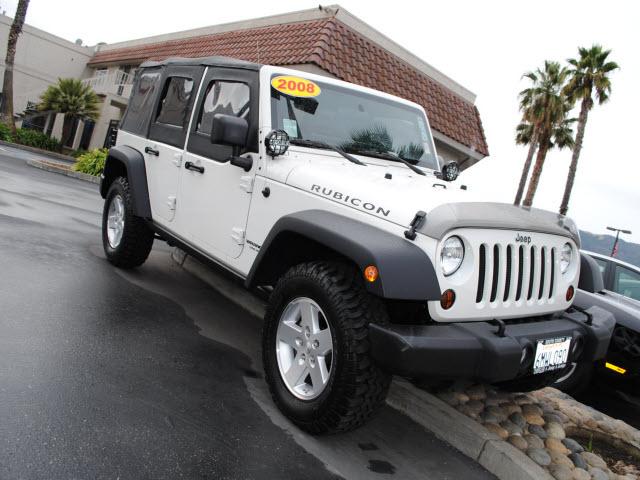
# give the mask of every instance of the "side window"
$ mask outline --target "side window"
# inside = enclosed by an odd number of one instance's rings
[[[602,259],[598,258],[592,257],[596,262],[597,263],[601,273],[604,275],[607,267],[607,264],[608,262]]]
[[[640,274],[634,271],[616,264],[615,268],[614,291],[616,292],[633,299],[640,300]]]
[[[136,83],[124,118],[120,128],[128,132],[146,136],[146,132],[149,124],[149,119],[159,88],[161,74],[159,70],[153,71],[146,71],[141,74]]]
[[[190,78],[182,77],[170,77],[166,83],[164,91],[158,107],[158,111],[155,122],[180,127],[185,127],[188,120],[189,110],[189,102],[192,94],[194,82]]]
[[[213,117],[217,114],[225,114],[248,119],[250,107],[250,93],[249,86],[243,83],[224,81],[212,81],[207,87],[204,100],[197,119],[196,132],[207,135],[211,135],[212,129]]]

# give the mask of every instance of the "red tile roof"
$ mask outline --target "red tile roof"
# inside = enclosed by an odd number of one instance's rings
[[[89,65],[160,60],[170,57],[200,57],[216,55],[227,56],[254,62],[273,65],[314,64],[341,79],[402,97],[422,105],[427,112],[432,128],[452,139],[484,155],[488,155],[488,149],[477,107],[334,18],[234,31],[103,51],[98,51]]]

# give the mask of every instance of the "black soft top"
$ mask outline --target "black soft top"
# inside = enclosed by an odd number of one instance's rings
[[[218,67],[241,68],[241,69],[258,71],[263,66],[260,64],[254,63],[229,57],[219,56],[213,56],[209,57],[194,58],[174,57],[159,61],[147,61],[141,64],[140,68],[146,68],[173,65],[196,66],[211,66]]]

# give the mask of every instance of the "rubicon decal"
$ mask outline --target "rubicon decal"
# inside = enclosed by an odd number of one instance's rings
[[[337,201],[343,202],[352,206],[386,217],[390,214],[390,210],[376,205],[373,203],[365,201],[360,198],[327,188],[315,184],[311,186],[311,191],[325,196]]]

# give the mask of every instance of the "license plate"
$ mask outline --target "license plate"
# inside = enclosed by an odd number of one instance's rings
[[[533,374],[540,374],[564,368],[566,366],[570,350],[571,341],[571,337],[563,337],[559,338],[555,338],[542,340],[538,340],[533,367]]]

